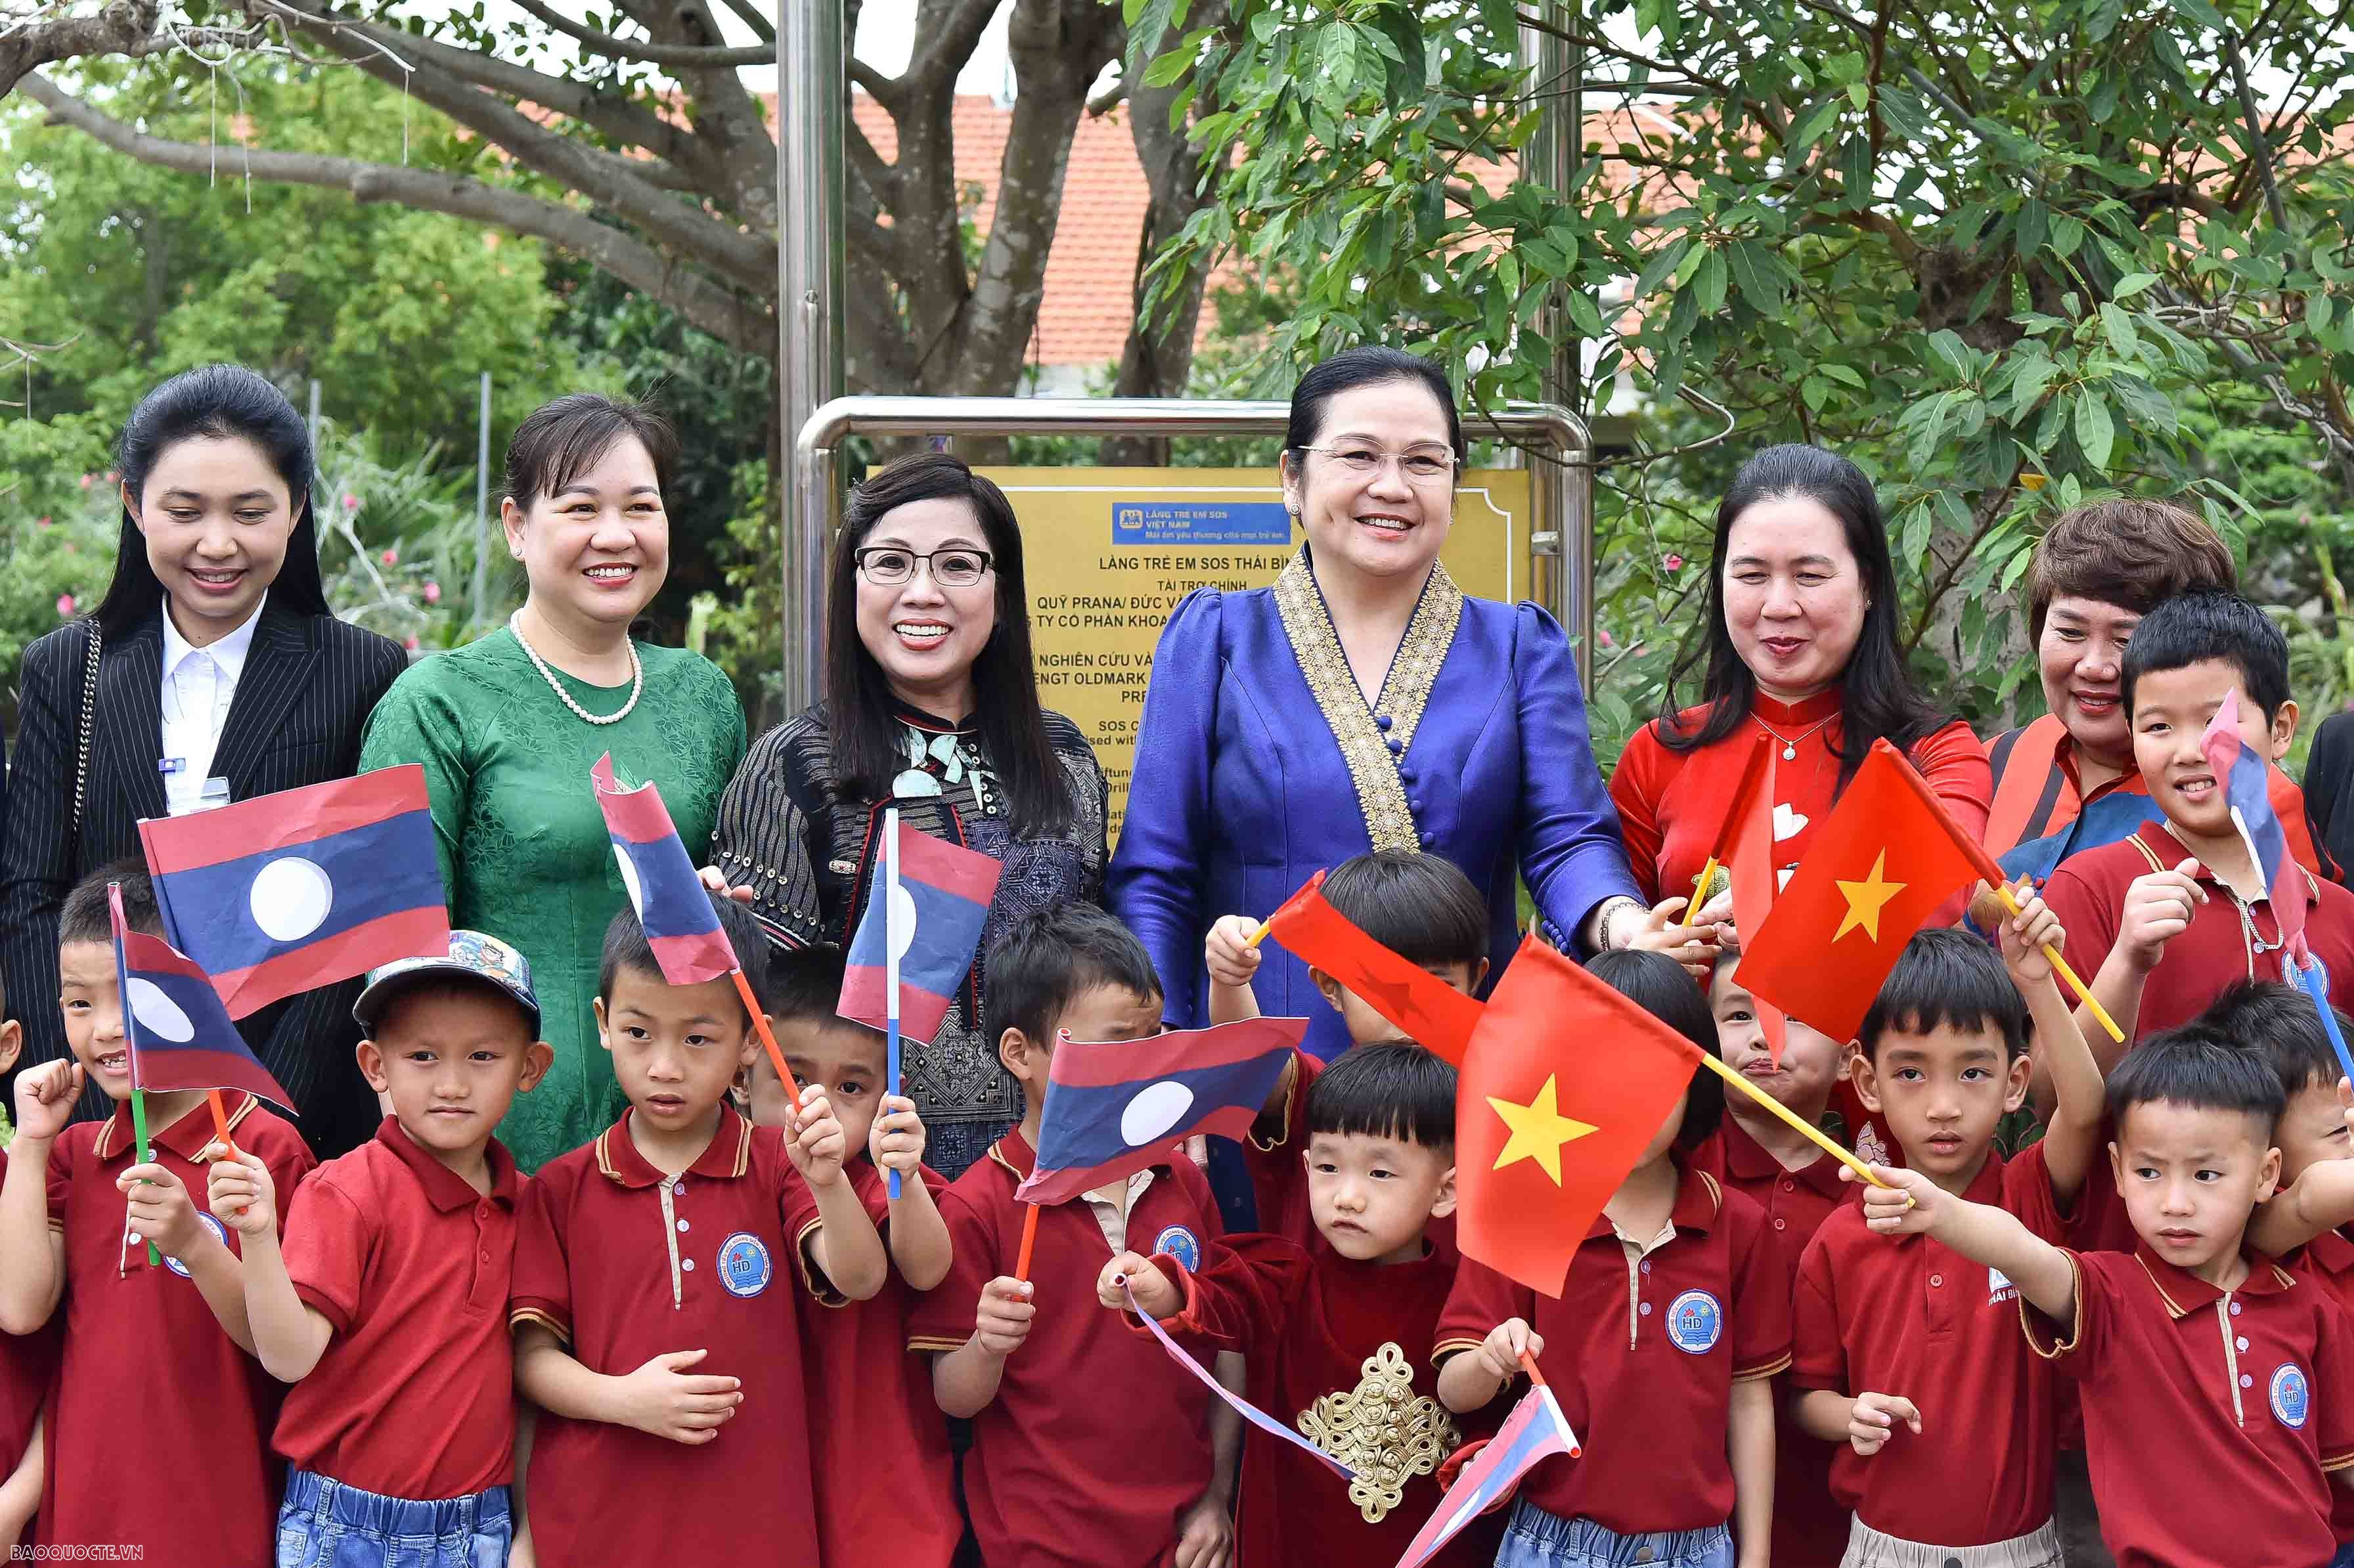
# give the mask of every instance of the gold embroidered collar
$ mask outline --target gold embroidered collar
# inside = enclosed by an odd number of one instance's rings
[[[1419,850],[1418,829],[1398,773],[1397,759],[1410,745],[1460,620],[1463,595],[1441,564],[1434,563],[1415,612],[1384,679],[1378,709],[1391,720],[1385,732],[1363,697],[1313,574],[1305,545],[1280,574],[1273,590],[1288,639],[1316,702],[1349,768],[1373,849]]]

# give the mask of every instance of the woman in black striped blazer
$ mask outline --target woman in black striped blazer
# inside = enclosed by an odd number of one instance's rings
[[[406,662],[394,642],[334,618],[323,595],[311,503],[314,461],[303,421],[273,384],[239,366],[212,365],[170,378],[143,397],[122,433],[118,461],[124,512],[114,577],[97,610],[28,646],[20,670],[20,715],[0,863],[0,967],[11,1012],[24,1023],[27,1067],[68,1054],[58,1006],[58,918],[64,893],[91,870],[140,853],[137,821],[167,814],[167,800],[222,779],[232,801],[352,775],[366,719]],[[241,1020],[240,1031],[301,1108],[300,1125],[323,1158],[353,1148],[371,1135],[381,1117],[354,1060],[353,982],[288,999]],[[86,1115],[105,1110],[94,1089],[84,1096]]]

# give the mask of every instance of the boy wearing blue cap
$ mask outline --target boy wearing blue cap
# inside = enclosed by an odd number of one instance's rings
[[[496,938],[458,929],[443,955],[402,960],[374,971],[354,1011],[366,1035],[356,1050],[362,1075],[393,1107],[370,1143],[316,1170],[292,1195],[282,1242],[274,1220],[280,1200],[266,1167],[248,1153],[215,1161],[209,1177],[211,1213],[241,1234],[245,1308],[257,1357],[272,1375],[290,1383],[272,1446],[290,1466],[276,1544],[280,1563],[338,1561],[359,1541],[420,1568],[461,1568],[505,1561],[514,1529],[508,1497],[514,1468],[515,1406],[507,1308],[521,1177],[493,1132],[517,1093],[534,1087],[552,1064],[524,955]]]

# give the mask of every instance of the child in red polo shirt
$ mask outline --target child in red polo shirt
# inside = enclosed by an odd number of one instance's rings
[[[38,1506],[45,1471],[41,1411],[56,1372],[57,1338],[53,1325],[32,1336],[0,1334],[0,1548],[31,1542],[30,1526]],[[5,1017],[5,992],[0,992],[0,1075],[13,1069],[22,1048],[22,1028],[14,1017]],[[13,1139],[13,1128],[0,1115],[0,1150]]]
[[[1024,1118],[949,1187],[941,1201],[954,1251],[949,1277],[910,1312],[907,1350],[931,1354],[932,1388],[940,1411],[973,1421],[962,1486],[982,1561],[996,1568],[1150,1568],[1223,1557],[1231,1548],[1232,1425],[1221,1425],[1214,1457],[1209,1395],[1160,1348],[1096,1306],[1095,1288],[1104,1261],[1129,1248],[1200,1263],[1204,1246],[1222,1234],[1216,1206],[1193,1162],[1182,1157],[1078,1199],[1038,1209],[1030,1278],[1014,1277],[1027,1206],[1013,1192],[1033,1169],[1053,1043],[1060,1033],[1086,1041],[1146,1040],[1161,1032],[1161,992],[1148,954],[1124,925],[1088,905],[1044,909],[1016,923],[989,949],[988,1026],[998,1040],[1000,1059],[1024,1088]]]
[[[2018,1335],[2009,1281],[1980,1271],[1933,1238],[1890,1243],[1867,1230],[1861,1207],[1848,1206],[1827,1221],[1803,1255],[1794,1306],[1793,1409],[1811,1447],[1835,1455],[1831,1483],[1838,1506],[1854,1510],[1841,1568],[1893,1568],[1930,1559],[1967,1568],[2059,1568],[2062,1552],[2053,1518],[2054,1407],[2052,1374]],[[2002,927],[2003,958],[1967,930],[1928,929],[1912,938],[1866,1017],[1854,1076],[1861,1097],[1893,1130],[1910,1167],[1946,1192],[2002,1206],[2047,1240],[2058,1240],[2095,1151],[2101,1111],[2101,1077],[2040,947],[2064,935],[2048,909],[2032,896]],[[2030,1020],[2037,1054],[2057,1093],[2046,1136],[2007,1164],[1993,1144],[1999,1119],[2024,1103],[2031,1075]]]
[[[1489,971],[1490,910],[1465,874],[1445,857],[1416,851],[1382,850],[1353,857],[1331,870],[1320,891],[1333,909],[1375,941],[1466,994],[1476,994]],[[1321,1245],[1310,1214],[1300,1144],[1300,1106],[1324,1063],[1306,1051],[1295,1051],[1292,1065],[1276,1086],[1243,1148],[1256,1199],[1258,1228],[1316,1250]],[[1263,956],[1251,940],[1260,922],[1238,914],[1214,922],[1205,941],[1209,1018],[1218,1023],[1261,1016],[1251,984]],[[1320,970],[1310,968],[1310,980],[1344,1021],[1352,1045],[1400,1040],[1399,1028]],[[1431,1240],[1450,1257],[1455,1252],[1451,1213],[1436,1224]]]
[[[68,895],[59,913],[60,1009],[73,1057],[22,1074],[16,1087],[16,1122],[0,1206],[0,1330],[31,1334],[64,1308],[62,1361],[46,1414],[47,1481],[39,1510],[41,1540],[48,1547],[118,1546],[178,1568],[246,1568],[270,1560],[279,1489],[268,1443],[281,1390],[250,1355],[236,1242],[191,1194],[204,1190],[214,1128],[203,1092],[150,1093],[144,1097],[152,1155],[140,1164],[129,1106],[131,1083],[108,896],[109,882],[119,884],[129,929],[161,937],[163,926],[144,867],[127,861],[94,873]],[[301,1135],[249,1094],[224,1095],[235,1143],[265,1161],[276,1184],[290,1191],[314,1162]],[[94,1081],[117,1106],[109,1120],[67,1125],[85,1081]],[[202,1485],[170,1483],[200,1457]],[[157,1245],[164,1262],[151,1265],[145,1242]]]
[[[1800,1254],[1826,1218],[1856,1197],[1854,1187],[1840,1181],[1840,1163],[1744,1095],[1733,1095],[1718,1128],[1692,1152],[1690,1165],[1751,1198],[1765,1211],[1793,1289]],[[1785,1021],[1785,1044],[1778,1066],[1772,1058],[1754,999],[1734,978],[1740,953],[1727,948],[1714,964],[1708,997],[1720,1058],[1811,1126],[1824,1123],[1834,1086],[1843,1078],[1848,1046],[1793,1019]],[[1777,1563],[1830,1564],[1846,1550],[1851,1517],[1830,1495],[1831,1450],[1802,1434],[1787,1404],[1777,1401],[1773,1553]]]
[[[275,1222],[279,1202],[266,1165],[248,1153],[216,1161],[210,1175],[210,1210],[243,1238],[244,1302],[257,1355],[271,1374],[291,1383],[273,1443],[290,1467],[278,1520],[279,1563],[334,1562],[358,1549],[418,1568],[472,1568],[505,1560],[513,1536],[510,1498],[515,1430],[512,1347],[506,1323],[519,1174],[493,1132],[519,1092],[533,1088],[552,1064],[524,955],[493,937],[461,929],[449,936],[445,956],[404,959],[375,970],[353,1011],[366,1035],[355,1052],[362,1075],[392,1107],[372,1142],[314,1171],[292,1195],[282,1243]]]
[[[2226,698],[2236,692],[2242,737],[2259,758],[2275,760],[2287,752],[2299,715],[2290,694],[2286,641],[2263,610],[2232,595],[2198,592],[2161,603],[2137,625],[2123,663],[2122,691],[2131,716],[2137,764],[2152,800],[2165,815],[2126,839],[2069,857],[2054,872],[2044,895],[2070,934],[2067,959],[2080,973],[2093,975],[2094,992],[2131,1039],[2190,1020],[2233,980],[2287,980],[2277,914],[2200,743],[2206,726]],[[2312,901],[2306,916],[2305,941],[2332,976],[2354,975],[2354,893],[2298,870]],[[2086,1017],[2087,1034],[2111,1061],[2108,1043]]]
[[[2251,1212],[2274,1190],[2282,1157],[2273,1139],[2285,1101],[2278,1076],[2260,1055],[2197,1023],[2153,1036],[2126,1056],[2107,1086],[2115,1135],[2110,1155],[2139,1242],[2135,1253],[2078,1253],[2052,1245],[2006,1212],[1950,1195],[1919,1171],[1875,1171],[1895,1191],[1870,1188],[1863,1200],[1870,1227],[1883,1234],[1925,1234],[1977,1264],[1997,1270],[2018,1290],[2028,1343],[2078,1383],[2104,1539],[2121,1568],[2230,1563],[2235,1568],[2316,1568],[2337,1551],[2331,1519],[2335,1491],[2354,1480],[2354,1329],[2329,1293],[2243,1247]]]
[[[1437,1253],[1424,1236],[1430,1218],[1454,1211],[1455,1069],[1417,1044],[1396,1043],[1354,1046],[1320,1073],[1306,1095],[1304,1165],[1310,1202],[1323,1246],[1311,1251],[1276,1235],[1240,1236],[1212,1247],[1197,1274],[1179,1259],[1125,1252],[1106,1265],[1097,1285],[1103,1305],[1125,1310],[1122,1280],[1133,1283],[1139,1307],[1172,1328],[1247,1357],[1247,1397],[1358,1471],[1359,1480],[1344,1489],[1301,1450],[1254,1429],[1246,1433],[1238,1523],[1239,1562],[1297,1568],[1352,1568],[1397,1561],[1441,1499],[1437,1468],[1463,1441],[1459,1424],[1434,1397],[1435,1373],[1421,1363],[1455,1278],[1456,1258]],[[1462,1568],[1492,1561],[1494,1542],[1466,1532],[1432,1561]]]
[[[803,1094],[801,1115],[782,1134],[752,1127],[726,1104],[730,1085],[761,1045],[731,980],[668,985],[635,913],[625,905],[608,928],[594,1012],[630,1110],[590,1144],[550,1162],[526,1188],[519,1220],[511,1306],[517,1388],[540,1409],[527,1468],[525,1510],[536,1554],[549,1564],[735,1561],[753,1552],[800,1568],[817,1563],[798,1293],[780,1260],[801,1251],[843,1297],[864,1300],[881,1288],[888,1264],[882,1244],[843,1170],[846,1138],[822,1089]],[[731,900],[714,898],[720,923],[758,995],[767,983],[765,943],[753,918]]]
[[[1721,1080],[1701,1072],[1574,1255],[1560,1298],[1545,1298],[1469,1259],[1461,1265],[1435,1342],[1440,1400],[1459,1414],[1486,1408],[1520,1376],[1519,1353],[1532,1354],[1585,1446],[1582,1458],[1548,1457],[1524,1478],[1508,1525],[1497,1568],[1645,1563],[1677,1568],[1761,1568],[1769,1559],[1774,1459],[1774,1377],[1790,1362],[1788,1282],[1764,1213],[1754,1202],[1690,1165],[1691,1153],[1716,1128],[1724,1103]],[[1682,968],[1662,954],[1624,949],[1596,955],[1588,969],[1710,1052],[1714,1032],[1707,1003]]]
[[[2323,1288],[2354,1319],[2354,1241],[2345,1232],[2354,1222],[2354,1097],[2308,993],[2284,984],[2245,980],[2228,987],[2197,1022],[2246,1045],[2266,1060],[2281,1082],[2286,1101],[2274,1139],[2282,1154],[2282,1187],[2256,1211],[2248,1232],[2251,1245],[2279,1259],[2293,1274]],[[2336,1495],[2332,1523],[2340,1546],[2331,1568],[2354,1568],[2354,1493],[2341,1489]],[[2354,1019],[2336,1014],[2340,1033],[2354,1039]]]
[[[824,1092],[851,1152],[843,1170],[867,1215],[885,1238],[893,1267],[882,1289],[867,1301],[851,1302],[812,1269],[807,1281],[820,1309],[799,1314],[811,1399],[811,1444],[820,1562],[855,1563],[887,1542],[889,1560],[902,1568],[948,1568],[962,1535],[945,1422],[932,1397],[928,1367],[905,1351],[909,1309],[949,1272],[951,1242],[936,1201],[948,1183],[922,1160],[927,1135],[911,1098],[887,1094],[887,1045],[884,1034],[837,1013],[845,964],[840,948],[822,947],[769,955],[771,1008],[777,1039],[798,1085]],[[754,1125],[782,1125],[790,1113],[782,1086],[763,1053],[746,1069],[744,1099]],[[890,1198],[886,1172],[901,1173],[902,1195]]]

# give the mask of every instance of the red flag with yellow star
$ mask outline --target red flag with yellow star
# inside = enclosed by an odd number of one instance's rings
[[[1269,935],[1300,960],[1325,973],[1402,1031],[1405,1036],[1459,1067],[1481,1012],[1480,1003],[1410,960],[1384,948],[1335,910],[1320,892],[1326,873],[1320,870],[1267,920]]]
[[[1545,1295],[1558,1298],[1572,1258],[1607,1202],[1680,1100],[1699,1065],[1699,1047],[1556,951],[1529,938],[1500,981],[1473,1035],[1460,1075],[1457,1112],[1458,1240],[1464,1254]]]
[[[1753,995],[1840,1042],[1857,1038],[1865,1014],[1908,940],[1957,889],[1978,878],[1979,870],[1940,813],[1931,792],[1895,748],[1880,740],[1861,765],[1754,938],[1746,930],[1735,980]]]
[[[1753,758],[1755,778],[1746,774],[1726,832],[1725,865],[1731,886],[1736,931],[1745,934],[1761,931],[1774,904],[1778,872],[1775,864],[1773,826],[1775,768],[1763,734]],[[1772,1062],[1778,1066],[1787,1042],[1783,1012],[1753,993],[1752,1004]]]

